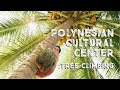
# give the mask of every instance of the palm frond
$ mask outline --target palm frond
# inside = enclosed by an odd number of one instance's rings
[[[24,28],[28,27],[28,24],[32,22],[36,22],[34,23],[39,24],[39,21],[41,24],[42,21],[46,21],[48,17],[46,13],[46,16],[45,13],[41,12],[31,11],[24,11],[22,12],[23,11],[16,13],[18,12],[15,12],[1,12],[0,16],[1,14],[0,23],[0,36],[3,35],[1,36],[8,34],[9,33],[10,34],[18,31],[21,30],[26,29]],[[8,15],[6,16],[7,18],[9,14],[10,16],[12,13],[12,16],[7,19],[6,19],[3,17],[2,19],[2,14],[4,14],[5,13],[5,15]]]
[[[105,23],[113,26],[118,27],[116,28],[120,27],[120,22],[119,21],[115,21],[118,23],[116,23],[112,20],[97,20],[100,21],[103,25]]]
[[[81,16],[80,18],[84,18],[94,15],[102,13],[104,11],[92,11],[89,13]]]
[[[7,67],[8,66],[10,66],[8,65],[16,60],[18,59],[16,58],[20,58],[20,55],[24,55],[27,51],[28,52],[30,53],[35,46],[36,45],[40,42],[45,39],[46,36],[43,36],[43,34],[39,34],[36,36],[31,36],[27,37],[23,35],[21,36],[23,37],[19,37],[14,43],[12,47],[6,47],[6,50],[4,54],[4,52],[0,52],[0,71],[4,71]]]
[[[107,15],[106,13],[106,18],[111,18],[113,20],[118,20],[120,17],[119,18],[120,14],[120,11],[106,11]]]
[[[15,32],[19,30],[22,30],[24,28],[26,28],[24,27],[28,24],[24,24],[26,23],[21,20],[17,19],[13,18],[15,19],[10,19],[9,21],[1,22],[0,25],[0,36],[1,36],[5,35],[9,33],[10,34]]]
[[[7,78],[12,70],[13,68],[17,68],[17,66],[20,66],[15,64],[18,64],[15,62],[19,62],[20,65],[20,60],[21,62],[25,62],[23,61],[27,58],[26,56],[31,53],[34,47],[40,42],[46,38],[49,34],[44,34],[44,31],[46,31],[50,29],[55,27],[56,25],[53,23],[46,22],[42,23],[42,22],[39,24],[31,23],[31,26],[26,27],[21,30],[15,29],[19,31],[15,32],[17,31],[10,33],[9,33],[1,37],[0,40],[1,45],[0,46],[0,72],[1,70],[0,75],[1,75],[0,78]]]
[[[115,60],[116,59],[112,57],[110,58],[105,58],[102,62],[108,63],[106,62],[111,63],[111,62],[114,63],[114,67],[111,69],[106,69],[102,71],[107,73],[105,73],[105,77],[110,78],[108,79],[115,77],[113,78],[117,78],[115,79],[119,78],[119,71],[118,71],[120,68],[119,66],[120,64],[119,65],[120,62],[115,61],[120,59],[120,58],[118,58]]]
[[[65,69],[65,67],[62,68],[64,69],[60,69],[59,65],[58,68],[55,72],[54,75],[55,75],[57,79],[58,78],[65,79],[63,78],[70,79],[92,79],[103,78],[99,72],[98,73],[97,69],[92,68],[94,69],[86,68],[81,68],[69,69],[71,68]],[[59,60],[60,60],[58,64],[58,65],[60,64],[64,64],[79,63],[77,64],[82,65],[82,63],[92,63],[92,59],[91,61],[90,58],[80,57],[76,57],[73,55],[74,51],[75,48],[71,47],[71,49],[69,49],[63,45],[61,48],[62,48],[62,52],[61,52]]]

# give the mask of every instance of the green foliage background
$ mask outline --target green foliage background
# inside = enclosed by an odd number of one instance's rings
[[[47,11],[1,11],[0,14],[0,78],[8,78],[12,72],[18,68],[25,61],[27,57],[32,51],[37,44],[42,41],[50,35],[48,34],[43,34],[46,32],[60,24],[56,21],[49,20],[49,15]],[[72,11],[74,12],[73,18],[77,17],[77,19],[82,21],[85,22],[82,26],[81,28],[83,28],[90,25],[89,19],[91,15],[96,15],[98,19],[97,18],[96,24],[100,25],[103,27],[100,29],[114,29],[115,33],[115,36],[111,39],[113,39],[114,49],[114,56],[109,58],[97,58],[99,64],[100,63],[109,63],[111,62],[115,64],[115,67],[112,69],[65,69],[60,69],[56,68],[54,73],[49,77],[46,78],[75,79],[108,79],[106,78],[113,79],[119,79],[120,67],[120,12],[118,11],[92,11],[89,13],[85,13],[87,11],[80,11],[78,12],[84,13],[80,18],[76,16],[76,11]],[[58,64],[65,63],[95,63],[95,60],[92,58],[85,58],[77,57],[73,56],[73,54],[74,48],[72,47],[68,48],[64,45],[61,46],[62,51],[60,54],[59,60]],[[56,13],[65,16],[59,11],[55,11]],[[33,78],[37,78],[39,77],[35,77]]]

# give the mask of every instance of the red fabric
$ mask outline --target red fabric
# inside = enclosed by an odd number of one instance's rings
[[[54,71],[55,70],[51,69],[46,72],[41,72],[36,74],[38,77],[43,78],[44,78],[52,74]]]

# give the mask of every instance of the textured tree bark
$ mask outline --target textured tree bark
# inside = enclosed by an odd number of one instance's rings
[[[36,60],[37,58],[43,51],[44,50],[48,48],[53,48],[57,43],[60,39],[61,38],[57,35],[52,36],[54,37],[50,36],[42,42],[38,44],[34,50],[32,51],[31,55],[27,58],[26,62],[19,67],[9,78],[10,79],[32,79],[35,75],[38,69],[36,64]],[[62,24],[60,25],[55,28],[56,30],[63,29],[65,30],[70,28],[72,26],[74,22],[72,18],[71,18],[67,20]]]

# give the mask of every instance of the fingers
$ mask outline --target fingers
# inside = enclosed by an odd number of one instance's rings
[[[55,46],[55,50],[59,52],[60,53],[61,52],[61,48],[59,46]]]

